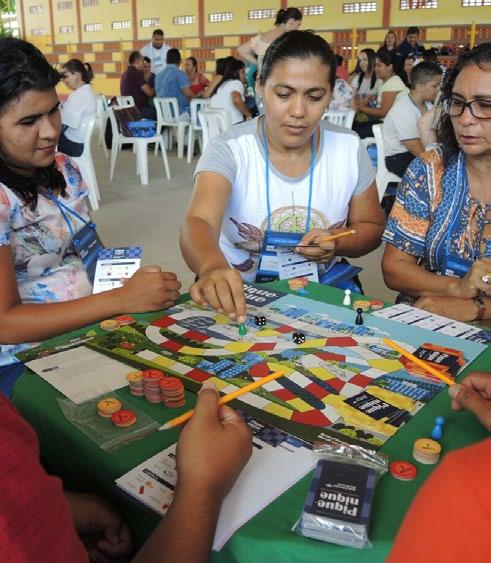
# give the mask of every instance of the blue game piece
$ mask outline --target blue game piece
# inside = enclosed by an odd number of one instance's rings
[[[436,440],[440,440],[442,438],[443,432],[444,418],[440,416],[435,418],[435,425],[430,435],[432,439]]]
[[[303,288],[301,288],[297,290],[297,293],[301,295],[308,295],[309,293],[308,291]]]

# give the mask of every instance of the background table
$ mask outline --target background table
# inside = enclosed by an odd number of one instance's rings
[[[42,457],[48,470],[62,476],[67,489],[100,493],[119,507],[131,525],[137,543],[144,541],[158,523],[158,517],[134,501],[122,496],[115,487],[114,480],[154,454],[177,440],[178,429],[154,433],[139,441],[108,454],[100,449],[63,417],[56,399],[62,395],[27,368],[15,386],[13,402],[37,432],[40,440]],[[232,561],[278,563],[300,560],[304,563],[322,561],[370,562],[384,561],[390,550],[401,521],[413,497],[435,466],[418,465],[418,477],[410,482],[399,481],[388,474],[384,475],[378,483],[374,500],[370,537],[374,547],[363,551],[306,539],[292,533],[291,529],[299,515],[311,480],[311,475],[307,476],[240,529],[229,541],[219,553],[213,553],[211,561],[228,563]],[[450,400],[446,391],[442,391],[390,440],[380,449],[392,459],[410,460],[414,441],[418,438],[428,436],[434,424],[434,417],[440,415],[445,417],[444,435],[441,441],[443,453],[480,441],[489,435],[469,412],[454,413],[450,409]],[[188,392],[186,407],[172,412],[132,396],[126,388],[117,392],[161,423],[194,405],[195,395]],[[341,305],[344,292],[330,287],[310,283],[308,297],[318,301]],[[488,369],[491,364],[491,351],[489,347],[466,371]],[[49,341],[58,342],[86,333],[86,328]],[[268,285],[279,290],[289,292],[286,282],[277,282]],[[138,315],[138,317],[155,318],[161,314]]]

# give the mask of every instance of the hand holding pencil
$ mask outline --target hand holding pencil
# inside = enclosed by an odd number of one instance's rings
[[[320,262],[328,262],[332,260],[338,248],[338,241],[344,237],[355,234],[356,230],[334,229],[330,232],[325,230],[317,229],[312,229],[303,237],[295,248],[295,251],[310,259]]]

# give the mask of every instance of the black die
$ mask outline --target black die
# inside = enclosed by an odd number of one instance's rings
[[[292,337],[293,341],[297,344],[300,344],[305,342],[305,336],[304,334],[299,332],[295,332]]]
[[[254,318],[256,327],[257,326],[261,326],[261,327],[266,325],[266,317],[264,316],[255,316]]]

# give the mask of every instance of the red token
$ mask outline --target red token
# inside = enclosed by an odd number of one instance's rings
[[[183,385],[181,381],[177,378],[168,376],[170,377],[164,377],[160,382],[160,387],[163,388],[171,390],[181,388]]]
[[[155,369],[147,369],[149,370],[144,370],[142,373],[143,379],[150,380],[159,380],[164,377],[164,373],[162,371]]]
[[[121,427],[125,427],[130,426],[136,422],[137,418],[133,411],[129,410],[120,410],[112,415],[111,418],[112,422],[117,426]]]
[[[117,317],[116,318],[116,319],[120,325],[124,326],[125,325],[133,324],[137,320],[133,317],[128,315],[121,315]]]
[[[402,460],[398,460],[390,463],[389,468],[391,475],[398,479],[406,481],[413,480],[417,475],[417,469],[415,465],[407,461]]]

